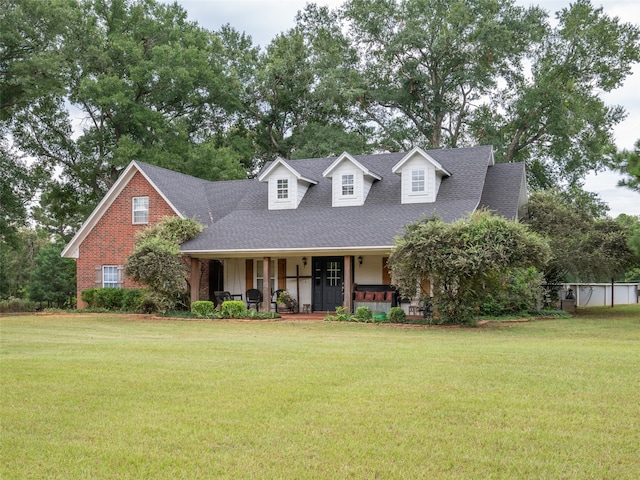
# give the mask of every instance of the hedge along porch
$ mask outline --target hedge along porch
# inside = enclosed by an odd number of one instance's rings
[[[279,289],[287,289],[300,305],[318,311],[330,311],[340,304],[352,310],[354,284],[387,285],[391,283],[382,260],[390,254],[396,236],[402,235],[404,226],[434,214],[447,222],[454,221],[480,208],[487,208],[507,218],[517,219],[527,199],[524,164],[495,164],[491,146],[458,149],[424,150],[416,148],[408,152],[356,156],[345,152],[338,157],[290,161],[281,158],[268,163],[254,179],[211,182],[136,161],[129,165],[63,251],[62,256],[76,259],[78,272],[78,299],[83,289],[98,286],[134,286],[128,278],[112,277],[132,251],[136,232],[168,215],[193,218],[205,225],[204,231],[180,247],[188,263],[192,300],[213,298],[214,291],[223,290],[244,298],[249,288],[259,288],[264,296],[263,309],[271,309],[271,293]]]

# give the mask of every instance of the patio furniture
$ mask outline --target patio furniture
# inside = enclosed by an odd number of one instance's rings
[[[214,297],[217,305],[221,305],[224,301],[232,300],[232,297],[229,291],[214,291]]]
[[[246,298],[247,308],[252,308],[252,305],[258,312],[259,310],[260,304],[263,300],[262,293],[256,288],[247,290],[246,294]]]

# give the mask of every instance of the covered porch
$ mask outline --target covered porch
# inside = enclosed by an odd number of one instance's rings
[[[298,311],[308,313],[334,311],[338,305],[350,311],[354,310],[355,284],[380,285],[390,285],[391,279],[387,267],[388,251],[370,251],[362,250],[352,252],[314,251],[280,252],[247,252],[243,254],[226,254],[210,252],[192,253],[187,259],[190,266],[189,285],[191,302],[199,300],[213,300],[216,291],[227,291],[232,298],[245,301],[248,289],[258,289],[262,295],[260,311],[275,311],[276,291],[286,290],[297,303]]]

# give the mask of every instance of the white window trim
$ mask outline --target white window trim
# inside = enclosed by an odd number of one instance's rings
[[[341,175],[341,197],[346,198],[351,198],[356,196],[356,187],[355,189],[356,178],[355,174],[351,173],[346,173]],[[348,194],[349,193],[344,193],[345,186],[351,186],[352,193]],[[345,184],[345,177],[351,177],[352,182],[349,184]]]
[[[290,202],[290,183],[289,178],[276,178],[276,197],[275,202]],[[279,182],[286,182],[286,186],[282,189]],[[283,197],[280,197],[280,192],[282,191],[287,195]]]
[[[132,224],[149,224],[149,196],[138,196],[132,198]],[[136,212],[146,212],[146,221],[136,221]],[[142,199],[146,199],[146,208],[136,208],[136,201]]]
[[[425,195],[427,192],[427,173],[425,169],[412,169],[411,172],[411,177],[410,181],[411,183],[411,187],[408,195]],[[414,190],[414,175],[418,173],[422,173],[422,180],[423,190]]]
[[[118,265],[103,265],[102,268],[102,288],[119,288],[120,284],[119,279],[119,269]],[[112,269],[111,274],[115,274],[115,278],[111,275],[111,277],[108,282],[106,281],[107,275],[107,269]],[[115,280],[111,280],[112,277]]]

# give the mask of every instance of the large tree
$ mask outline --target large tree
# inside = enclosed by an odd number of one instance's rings
[[[607,207],[591,194],[581,193],[575,189],[571,191],[540,191],[531,195],[524,220],[536,232],[548,238],[552,249],[552,257],[545,271],[545,276],[549,284],[564,281],[580,281],[585,282],[608,281],[613,277],[623,280],[625,271],[637,264],[638,258],[630,245],[630,240],[634,235],[634,222],[615,221],[605,215]]]
[[[549,246],[542,237],[530,231],[525,225],[507,220],[484,211],[479,211],[450,225],[435,217],[406,226],[404,236],[398,238],[389,259],[393,281],[404,296],[413,297],[418,286],[430,279],[433,292],[433,301],[436,317],[440,323],[469,323],[489,292],[485,286],[495,283],[499,277],[505,278],[513,268],[528,267],[544,267],[550,255]]]
[[[579,0],[557,14],[557,25],[552,26],[546,13],[538,7],[518,7],[513,0],[401,0],[350,0],[345,4],[344,17],[352,43],[357,46],[362,60],[359,67],[362,78],[360,104],[369,121],[376,125],[380,142],[386,149],[397,150],[416,145],[438,148],[463,146],[478,143],[495,145],[498,161],[526,161],[529,166],[530,184],[535,187],[546,187],[564,181],[576,183],[590,170],[602,168],[606,155],[614,150],[611,133],[613,127],[625,117],[623,108],[606,106],[600,95],[619,87],[640,57],[639,27],[610,17],[586,0]]]
[[[619,185],[630,189],[640,193],[640,139],[636,141],[633,151],[623,150],[614,155],[610,164],[613,168],[619,171],[626,177],[619,181]],[[638,200],[640,203],[640,198]]]
[[[28,294],[30,300],[37,302],[46,302],[50,306],[61,308],[65,306],[73,306],[73,298],[76,292],[76,265],[74,259],[62,258],[60,254],[66,243],[59,238],[55,242],[49,243],[40,249],[34,259],[35,268],[31,273]]]
[[[222,141],[229,113],[240,107],[234,92],[235,82],[223,69],[221,62],[222,45],[217,35],[186,20],[186,12],[176,4],[166,5],[150,0],[84,0],[59,3],[67,14],[64,28],[52,34],[45,24],[34,23],[37,34],[52,40],[35,45],[28,55],[35,60],[56,45],[55,58],[65,60],[51,68],[61,80],[63,88],[48,88],[43,97],[24,102],[12,101],[11,118],[12,133],[21,149],[35,158],[36,163],[51,172],[52,179],[42,193],[40,219],[57,231],[74,230],[114,182],[126,164],[135,159],[187,173],[195,172],[208,179],[240,178],[246,175],[240,152],[234,152]],[[20,14],[33,6],[31,2],[9,4],[11,16],[21,18]],[[13,73],[23,63],[30,65],[26,60],[9,58],[6,62]],[[222,149],[219,162],[217,150]]]

